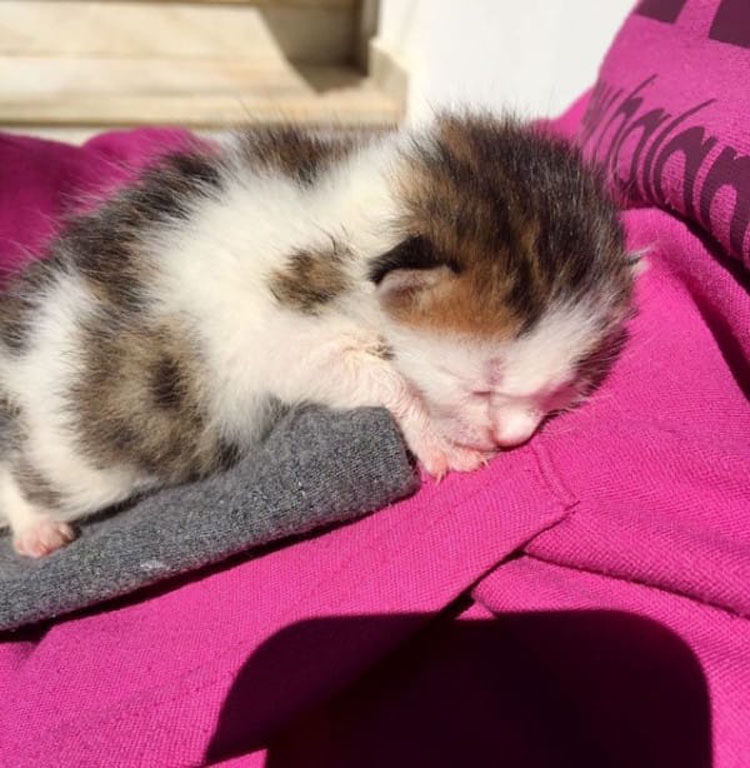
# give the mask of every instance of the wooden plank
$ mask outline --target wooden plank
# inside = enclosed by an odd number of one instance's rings
[[[207,95],[195,98],[180,96],[155,97],[151,96],[108,96],[101,98],[81,97],[67,100],[62,104],[29,101],[22,104],[5,105],[0,120],[0,128],[4,125],[24,125],[73,126],[106,125],[129,126],[148,124],[170,124],[190,126],[221,127],[247,122],[275,123],[282,122],[352,125],[388,125],[397,123],[401,116],[396,104],[375,90],[370,93],[364,92],[323,96],[317,99],[308,99],[291,96],[261,97],[255,94],[242,94],[235,97]]]
[[[341,63],[352,60],[356,42],[356,12],[350,5],[304,6],[271,3],[259,5],[214,5],[186,3],[149,3],[112,0],[105,2],[81,2],[77,0],[1,0],[0,5],[0,55],[11,56],[43,55],[61,57],[85,55],[190,58],[261,58],[273,55],[304,63]]]
[[[359,7],[361,0],[131,0],[132,2],[149,3],[153,4],[184,3],[215,5],[227,5],[264,6],[285,6],[313,8],[344,8],[355,9]],[[47,0],[48,1],[59,2],[67,0]],[[111,0],[99,0],[104,3]]]
[[[177,123],[194,126],[220,126],[246,121],[276,122],[282,120],[379,124],[396,122],[400,117],[399,105],[375,87],[372,81],[351,68],[326,66],[282,67],[270,60],[265,67],[242,62],[202,61],[75,59],[61,61],[20,57],[0,59],[0,124],[81,125],[132,125],[148,123]]]
[[[227,59],[196,59],[180,60],[160,58],[84,57],[58,59],[50,57],[32,56],[0,57],[0,114],[6,101],[46,98],[54,101],[74,95],[114,94],[197,95],[204,93],[231,93],[241,91],[273,91],[305,88],[306,81],[292,65],[276,56],[249,60]],[[362,78],[348,69],[343,71],[347,81]],[[312,71],[326,71],[326,66],[313,67]]]
[[[234,5],[257,6],[279,6],[313,8],[341,8],[356,9],[361,5],[361,0],[131,0],[132,2],[156,4],[172,4],[185,3],[212,5]],[[68,0],[45,0],[49,2],[65,2]],[[100,2],[109,2],[112,0],[100,0]]]
[[[0,126],[1,130],[6,133],[24,136],[31,136],[44,139],[64,142],[71,144],[80,145],[101,133],[114,130],[129,130],[126,126],[121,127],[109,125],[100,125],[83,127],[77,126],[47,126],[18,124],[10,126]],[[227,135],[227,129],[204,128],[194,128],[191,132],[199,136],[204,136],[208,138],[220,138]]]

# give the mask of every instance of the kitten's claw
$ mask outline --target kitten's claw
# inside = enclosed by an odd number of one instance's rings
[[[487,465],[488,461],[487,454],[478,450],[452,444],[448,443],[447,450],[448,465],[450,470],[460,472],[471,472]]]
[[[63,547],[75,538],[75,534],[71,526],[64,522],[53,520],[45,517],[40,519],[30,526],[15,534],[13,540],[14,549],[18,554],[36,558],[45,556]]]

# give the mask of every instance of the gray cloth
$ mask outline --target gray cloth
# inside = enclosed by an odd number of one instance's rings
[[[416,491],[418,480],[395,424],[384,410],[368,409],[339,413],[308,407],[284,415],[257,452],[223,474],[196,483],[157,492],[116,513],[81,524],[81,536],[65,548],[39,561],[15,555],[8,535],[0,536],[0,629],[9,629],[53,617],[125,594],[144,586],[274,540],[355,518]]]

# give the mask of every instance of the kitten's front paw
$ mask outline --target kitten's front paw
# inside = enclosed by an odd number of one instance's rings
[[[14,549],[18,554],[36,558],[45,556],[63,547],[75,538],[75,534],[71,526],[64,522],[53,520],[45,517],[40,519],[33,524],[15,534],[13,540]]]
[[[454,444],[438,434],[430,432],[425,432],[415,437],[407,435],[407,444],[418,460],[429,474],[439,479],[450,471],[463,472],[471,472],[487,464],[491,456],[483,452]]]

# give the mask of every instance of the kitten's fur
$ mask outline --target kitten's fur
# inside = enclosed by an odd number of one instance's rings
[[[568,406],[586,384],[589,361],[622,324],[630,299],[632,276],[615,210],[596,175],[584,167],[574,150],[505,119],[442,116],[425,132],[338,137],[290,128],[246,131],[229,146],[200,147],[169,156],[97,211],[73,220],[45,258],[12,284],[0,307],[0,390],[8,422],[0,467],[0,512],[11,526],[17,551],[34,557],[46,554],[73,538],[68,522],[148,489],[204,476],[228,464],[255,444],[273,417],[274,405],[309,401],[338,408],[385,406],[393,414],[412,450],[430,473],[473,470],[495,449],[527,440],[547,412]]]

